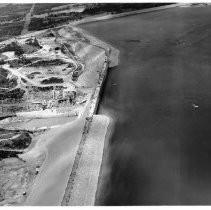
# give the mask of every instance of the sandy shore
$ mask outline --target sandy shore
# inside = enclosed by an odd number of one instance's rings
[[[88,115],[90,122],[88,121],[85,125],[84,129],[84,133],[81,140],[70,176],[68,182],[63,199],[61,205],[94,205],[97,186],[100,168],[102,160],[105,136],[109,122],[109,118],[105,116],[97,116],[95,115],[100,97],[100,92],[107,74],[108,64],[109,63],[105,62],[100,72],[97,84],[93,93],[91,99]],[[102,49],[104,49],[109,60],[109,62],[112,58],[116,66],[118,62],[118,57],[119,51],[104,42],[100,42],[100,40],[88,34],[82,30],[77,28],[77,30],[84,34],[91,42],[92,45],[98,46]],[[98,141],[98,144],[94,146],[93,142],[95,142]],[[89,180],[88,185],[83,180]],[[113,51],[115,51],[115,57],[113,57]],[[87,191],[84,191],[84,187],[87,187]],[[89,167],[89,173],[87,170],[87,166]]]
[[[76,120],[70,123],[66,124],[62,127],[52,130],[42,137],[46,138],[46,142],[42,144],[43,152],[47,153],[46,154],[46,158],[42,166],[39,174],[32,189],[31,193],[27,199],[25,205],[40,206],[55,206],[60,205],[69,176],[74,160],[81,137],[84,126],[86,111],[83,116]],[[40,151],[39,144],[37,147],[37,151]],[[31,152],[36,152],[36,147],[35,150]]]
[[[72,187],[70,199],[68,204],[65,205],[82,206],[94,205],[95,201],[95,196],[97,188],[98,180],[102,159],[104,144],[105,136],[107,132],[107,128],[110,120],[107,116],[101,115],[94,115],[92,123],[87,137],[84,146],[83,151],[78,167],[77,171],[77,175],[74,181],[74,185]]]

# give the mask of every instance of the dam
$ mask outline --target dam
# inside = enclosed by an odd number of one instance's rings
[[[79,26],[120,50],[120,62],[118,66],[110,69],[107,78],[102,99],[99,110],[99,114],[110,114],[115,119],[114,130],[107,142],[108,148],[104,153],[104,163],[101,168],[101,178],[99,182],[102,188],[98,189],[96,205],[210,205],[211,183],[211,141],[211,134],[210,130],[211,120],[211,73],[210,69],[211,65],[210,55],[211,31],[211,7],[179,7],[166,10],[112,19],[80,25]]]

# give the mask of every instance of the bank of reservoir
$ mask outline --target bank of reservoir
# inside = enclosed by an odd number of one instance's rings
[[[96,205],[174,205],[211,204],[211,130],[211,70],[211,49],[210,45],[211,41],[211,6],[206,7],[189,7],[177,8],[96,22],[79,26],[120,50],[120,64],[110,70],[108,76],[99,110],[100,115],[110,113],[115,120],[114,130],[109,141],[109,154],[105,155],[108,159],[109,166],[102,165],[102,171],[110,171],[105,177],[101,174],[102,179],[106,178],[102,188],[98,193]]]

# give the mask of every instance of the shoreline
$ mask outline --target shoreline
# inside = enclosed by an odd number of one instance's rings
[[[74,184],[72,186],[70,194],[70,198],[68,203],[62,203],[62,205],[77,206],[94,206],[99,177],[102,162],[104,145],[105,145],[105,139],[107,134],[107,130],[110,123],[110,118],[105,115],[93,115],[93,119],[87,136],[83,146],[83,150],[78,164],[77,173],[74,180]]]
[[[36,31],[27,31],[29,32],[23,35],[19,34],[21,35],[16,36],[13,38],[8,39],[1,42],[0,43],[1,44],[7,44],[5,43],[10,42],[13,40],[19,39],[20,37],[31,36],[37,35],[46,31],[50,29],[55,29],[67,26],[67,25],[74,26],[93,22],[102,21],[115,18],[127,16],[139,14],[144,13],[157,11],[167,9],[173,8],[178,6],[182,6],[186,4],[184,3],[174,3],[176,4],[161,6],[151,8],[136,10],[134,11],[124,12],[116,14],[99,16],[100,15],[96,15],[96,17],[88,17],[78,21],[70,21],[64,24],[59,25],[53,28],[49,28]]]
[[[80,118],[74,122],[71,122],[61,126],[61,128],[56,128],[52,130],[48,131],[40,136],[31,149],[24,154],[20,155],[19,159],[30,161],[34,160],[44,153],[45,157],[44,161],[40,167],[39,173],[34,182],[36,184],[30,187],[33,187],[28,190],[31,191],[26,200],[22,205],[38,205],[42,204],[45,205],[48,203],[54,203],[59,206],[59,201],[63,196],[64,191],[61,191],[62,186],[60,184],[60,192],[58,195],[59,189],[58,190],[56,200],[49,198],[56,195],[48,195],[46,200],[41,195],[46,198],[47,189],[50,185],[43,187],[40,184],[44,185],[44,181],[46,176],[53,179],[55,178],[55,176],[51,177],[51,174],[49,170],[49,160],[51,163],[53,158],[57,167],[52,167],[56,169],[60,165],[56,164],[62,159],[67,159],[63,165],[69,164],[64,168],[67,178],[69,178],[69,174],[75,166],[72,164],[78,165],[81,156],[77,156],[80,158],[75,163],[75,159],[78,153],[80,153],[78,149],[83,141],[85,142],[87,139],[87,135],[91,126],[93,117],[97,110],[100,98],[100,94],[102,86],[107,75],[107,72],[111,56],[109,56],[111,51],[110,48],[114,49],[109,44],[102,42],[98,39],[86,33],[84,30],[78,28],[76,29],[91,41],[91,45],[100,49],[103,53],[106,61],[102,60],[102,66],[97,69],[95,73],[96,77],[95,85],[93,87],[92,93],[90,98],[87,102],[86,107],[83,112],[84,112]],[[78,138],[77,139],[74,144],[73,152],[71,153],[71,157],[63,155],[61,150],[58,159],[55,159],[52,155],[52,150],[57,150],[52,146],[58,144],[56,140],[60,134],[62,139],[63,133],[67,132],[67,128],[73,130],[74,126],[82,130],[77,133],[75,131],[74,138]],[[67,136],[64,136],[63,142],[67,141]],[[66,186],[68,182],[62,182]],[[27,34],[20,37],[30,36]],[[75,29],[75,27],[68,25],[71,27]],[[38,35],[36,33],[32,35]],[[41,34],[40,30],[38,33]],[[119,52],[118,50],[116,54]],[[56,136],[54,139],[54,135]],[[64,174],[61,176],[65,176]],[[102,51],[105,50],[105,52]],[[106,127],[105,130],[106,133]]]
[[[108,124],[106,135],[104,141],[104,145],[103,149],[101,165],[99,170],[99,174],[97,183],[97,187],[95,195],[95,200],[93,205],[96,206],[100,206],[101,194],[107,193],[104,191],[108,190],[106,188],[106,184],[111,174],[111,172],[109,160],[109,156],[111,151],[110,144],[110,140],[115,128],[115,124],[116,120],[112,112],[110,114],[108,110],[104,110],[104,115],[108,117],[110,121],[109,126]]]
[[[104,81],[107,75],[109,65],[107,62],[104,67],[99,76],[98,82],[96,86],[92,96],[91,97],[91,101],[88,113],[88,117],[86,117],[85,124],[83,131],[82,137],[78,148],[77,153],[79,155],[77,161],[75,158],[74,162],[77,166],[74,171],[73,169],[71,173],[71,174],[75,174],[77,177],[76,173],[81,157],[83,151],[83,147],[86,142],[87,135],[89,134],[90,128],[92,124],[93,117],[97,110],[99,104],[100,96]],[[131,15],[136,15],[136,14],[148,12],[155,11],[163,9],[167,9],[166,7],[170,8],[175,7],[177,6],[175,5],[171,5],[171,7],[167,6],[162,6],[166,8],[156,8],[137,11],[134,11],[115,15],[111,16],[101,17],[100,19],[98,18],[94,20],[86,20],[86,22],[81,21],[83,22],[76,24],[77,25],[91,22],[107,20],[112,18],[116,18]],[[71,180],[71,186],[67,186],[66,188],[67,190],[66,191],[68,195],[64,195],[63,200],[64,200],[63,205],[68,205],[69,203],[70,197],[70,190],[72,190],[72,186],[74,185],[74,178],[76,178],[70,175],[69,180]],[[88,31],[86,34],[85,30],[83,30],[79,28],[79,30],[84,31],[85,34],[92,37],[95,41],[102,43],[108,47],[108,46],[114,49],[112,46],[100,40],[92,35],[90,35]],[[32,32],[23,36],[29,36],[29,34],[33,35],[37,32]],[[39,34],[49,29],[46,29],[41,31],[37,31],[38,35]],[[45,164],[45,161],[44,161],[41,167],[42,168],[43,168]],[[55,27],[55,28],[59,28],[63,26],[57,26],[59,27]],[[110,58],[112,57],[110,52]],[[79,148],[81,144],[82,148]],[[46,157],[47,159],[47,155],[46,153]],[[41,174],[37,175],[40,176]],[[67,26],[66,23],[65,26]]]
[[[83,133],[77,152],[74,163],[73,168],[69,177],[69,178],[61,204],[63,206],[73,205],[76,204],[78,205],[78,200],[80,200],[80,198],[76,196],[75,199],[72,199],[72,195],[74,191],[75,180],[77,180],[77,172],[79,171],[83,171],[84,166],[80,167],[80,163],[84,160],[80,158],[82,158],[85,151],[84,149],[85,145],[86,147],[87,139],[89,139],[89,133],[91,129],[90,129],[93,123],[93,117],[95,116],[102,117],[102,115],[95,115],[99,104],[100,96],[101,91],[105,80],[106,78],[109,65],[109,62],[104,62],[104,65],[99,75],[98,81],[94,91],[90,99],[90,104],[88,113],[83,131]],[[85,205],[94,205],[95,201],[95,198],[93,202],[93,197],[95,197],[97,191],[97,185],[89,188],[96,188],[91,190],[91,191],[95,193],[91,195],[88,195],[92,197],[92,201],[90,204],[87,200],[82,202],[84,206]],[[108,49],[116,49],[106,43],[102,42],[97,38],[93,36],[92,35],[92,40],[99,42],[104,45],[108,47]],[[102,156],[104,147],[101,146],[102,154],[97,156],[100,160],[101,159],[100,165],[101,165],[103,154]],[[83,30],[79,28],[77,29],[81,30],[84,35],[89,37],[89,39],[91,35],[88,33],[88,34]],[[105,128],[104,126],[105,131],[104,131],[106,136],[108,124]],[[96,172],[100,171],[100,166],[99,166],[96,171]],[[111,54],[111,53],[108,55],[108,59],[110,59],[109,55]],[[104,139],[102,139],[103,143],[104,146]],[[97,181],[98,179],[99,173],[97,176]],[[109,120],[110,121],[110,117],[107,117]],[[116,57],[117,61],[118,63],[118,57],[117,59]]]
[[[35,181],[36,185],[32,190],[33,195],[29,195],[24,205],[68,205],[70,199],[69,195],[73,184],[74,186],[74,181],[77,177],[77,173],[80,168],[79,166],[81,159],[82,152],[84,153],[83,147],[89,137],[89,132],[93,122],[93,117],[96,112],[98,107],[98,103],[100,99],[100,94],[105,78],[106,78],[109,62],[108,63],[109,58],[105,55],[106,59],[103,63],[102,67],[96,72],[98,76],[91,96],[88,102],[87,101],[86,109],[82,115],[77,121],[80,122],[81,131],[74,134],[77,138],[72,149],[73,150],[68,156],[64,154],[60,155],[57,161],[55,158],[57,155],[52,156],[52,150],[55,150],[56,139],[59,137],[64,143],[66,140],[67,135],[63,138],[58,135],[66,135],[67,129],[68,126],[72,131],[78,122],[74,122],[60,128],[53,139],[54,140],[47,140],[43,149],[43,152],[45,149],[46,158],[42,165],[40,169],[40,173]],[[60,171],[65,170],[65,173],[62,174],[63,184],[61,182],[58,187],[57,192],[53,192],[46,194],[51,184],[43,187],[44,181],[45,179],[45,183],[48,176],[48,180],[53,179],[57,176],[61,177],[61,173],[55,171],[53,177],[51,176],[53,168],[50,170],[49,165],[46,165],[48,161],[52,161],[51,159],[55,159],[54,164],[54,168],[59,171]],[[95,43],[93,46],[98,47],[98,44],[102,42],[94,37],[92,37],[92,41],[91,45]],[[65,168],[56,164],[62,160],[61,159],[65,159],[65,163],[62,164],[67,166]],[[82,35],[90,37],[83,30]],[[107,44],[103,43],[108,49],[111,47]],[[60,180],[55,180],[54,186]],[[62,167],[62,170],[58,170],[58,168]],[[101,140],[105,143],[103,137]],[[98,155],[99,160],[102,159],[102,154],[100,159]],[[46,143],[49,144],[48,149]],[[40,195],[45,195],[44,198]],[[93,190],[94,193],[97,189]],[[105,134],[107,129],[105,128]],[[60,153],[58,150],[56,153]],[[100,149],[103,151],[103,148]],[[50,148],[50,152],[48,151]],[[95,194],[91,196],[95,196]],[[51,132],[55,133],[54,131]]]
[[[139,14],[144,13],[152,12],[161,10],[168,9],[184,5],[184,3],[176,3],[174,4],[168,5],[156,7],[149,8],[126,12],[116,14],[100,16],[95,17],[91,17],[85,18],[81,20],[72,22],[71,24],[76,26],[79,25],[87,23],[102,21],[116,18],[128,16],[135,15]]]
[[[206,114],[209,91],[204,95],[205,85],[195,87],[195,83],[189,83],[190,81],[201,81],[197,76],[203,75],[203,81],[208,85],[210,80],[206,78],[207,68],[203,68],[203,71],[198,72],[197,62],[204,61],[209,67],[209,61],[207,55],[208,49],[203,49],[194,59],[189,56],[200,49],[200,44],[204,43],[204,47],[211,37],[201,41],[200,36],[204,35],[202,30],[196,26],[203,24],[210,15],[210,7],[201,8],[199,14],[196,8],[191,8],[185,9],[177,7],[174,11],[169,10],[130,17],[126,17],[121,20],[114,19],[107,22],[97,22],[83,26],[84,29],[96,34],[101,38],[105,38],[120,47],[122,54],[120,63],[121,67],[118,67],[109,75],[105,93],[105,99],[100,107],[111,108],[116,111],[117,121],[114,134],[110,140],[111,145],[110,164],[112,172],[105,189],[101,191],[102,199],[99,205],[150,205],[150,203],[175,203],[175,196],[174,192],[178,189],[175,181],[181,178],[180,172],[172,178],[172,171],[178,170],[178,165],[171,165],[172,161],[179,163],[181,162],[180,156],[174,154],[180,154],[184,147],[179,147],[169,153],[173,145],[180,145],[180,141],[183,142],[182,135],[177,136],[177,131],[186,132],[191,135],[204,133],[202,131],[207,131],[205,134],[209,136],[209,126],[206,126],[207,122]],[[201,181],[200,187],[206,185],[206,181],[203,182],[204,174],[200,170],[200,164],[194,165],[194,154],[188,150],[181,161],[185,161],[188,159],[191,163],[188,167],[179,165],[179,170],[191,172],[193,164],[199,173],[199,178]],[[201,150],[206,153],[207,149],[203,146],[200,147],[200,137],[193,140],[188,134],[185,147],[193,149],[196,153],[201,154]],[[192,30],[195,33],[180,38],[190,45],[170,45],[178,38],[171,35],[172,30],[179,31],[184,29],[185,32]],[[190,65],[187,72],[187,63],[185,62],[175,67],[174,59],[169,58],[169,52],[174,52],[177,50],[176,60],[181,59],[181,53],[184,59],[193,61],[196,66],[193,71]],[[180,204],[191,203],[210,202],[209,198],[204,199],[204,196],[198,197],[198,193],[203,192],[195,189],[194,193],[198,200],[194,200],[194,196],[190,196],[191,201],[181,200]],[[197,101],[187,101],[187,103],[181,103],[180,99],[185,90],[185,94],[193,100],[193,92],[197,96],[202,97]],[[122,40],[142,39],[141,44],[134,42],[123,42]],[[201,163],[205,161],[204,167],[208,167],[209,163],[203,155],[201,155],[202,159]],[[155,193],[152,196],[151,181],[151,176],[155,185],[152,187]],[[191,102],[196,103],[200,108],[192,108]],[[195,122],[204,123],[203,130]],[[161,187],[156,183],[161,183],[166,189],[164,193]],[[164,161],[164,166],[161,170],[158,163]],[[166,183],[165,175],[166,171],[170,174],[166,175],[170,183]],[[191,193],[192,183],[188,183],[189,191],[187,192]],[[192,112],[200,114],[205,113],[203,116],[197,115],[192,116]],[[152,21],[159,15],[160,22]],[[167,30],[166,32],[159,32],[160,27]],[[179,182],[185,190],[187,185]],[[167,200],[166,197],[169,191],[172,193]],[[166,107],[170,107],[171,112],[166,112]],[[191,44],[200,39],[196,46]],[[178,21],[178,25],[174,28],[174,22]],[[150,44],[145,44],[145,40],[150,40]],[[137,116],[136,112],[142,108],[141,112]],[[186,17],[188,19],[183,26],[183,21]],[[169,154],[174,157],[168,161]],[[176,195],[176,199],[180,199],[181,195]],[[189,133],[191,128],[194,128],[193,133]],[[172,18],[170,20],[166,19],[168,15]],[[114,35],[110,35],[110,31],[114,31]],[[185,126],[185,130],[181,125],[181,121]],[[187,194],[184,190],[182,198]],[[193,28],[189,21],[195,24]],[[182,179],[188,178],[183,174]],[[172,102],[176,107],[172,109]],[[178,112],[183,114],[178,117]],[[145,30],[140,26],[146,26]],[[159,45],[164,43],[167,41],[166,45]],[[167,62],[165,68],[162,66]],[[111,85],[116,83],[116,87]],[[168,147],[163,148],[163,144]],[[154,105],[149,106],[150,102]],[[191,12],[187,16],[186,13]],[[159,43],[158,47],[155,43]],[[158,178],[155,174],[159,174]],[[180,68],[179,72],[176,70]]]

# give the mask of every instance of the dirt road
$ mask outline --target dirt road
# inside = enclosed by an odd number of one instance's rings
[[[26,18],[23,29],[21,33],[21,35],[27,34],[28,32],[28,28],[31,20],[31,16],[32,16],[35,5],[36,4],[33,4],[29,12],[30,13],[27,13],[25,18]]]

